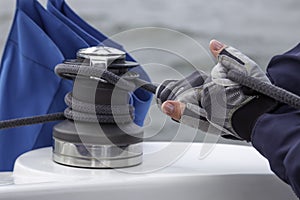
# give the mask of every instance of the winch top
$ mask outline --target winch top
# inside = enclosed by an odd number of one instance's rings
[[[82,58],[89,59],[92,57],[119,57],[121,60],[122,58],[124,59],[126,54],[125,52],[118,49],[117,49],[110,47],[99,46],[96,46],[87,48],[80,49],[77,53],[77,57]]]

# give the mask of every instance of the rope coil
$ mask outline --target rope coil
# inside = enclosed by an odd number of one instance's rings
[[[68,119],[90,122],[95,122],[112,123],[117,121],[124,123],[133,119],[133,114],[134,108],[128,104],[128,105],[118,107],[108,107],[104,105],[95,105],[89,104],[72,99],[72,95],[68,93],[65,98],[66,104],[72,108],[66,108],[65,112],[16,119],[0,121],[0,129],[12,128],[22,126],[61,120]],[[73,79],[77,76],[92,77],[97,77],[103,79],[109,83],[127,91],[132,91],[139,87],[140,87],[152,93],[156,93],[157,86],[143,80],[137,78],[128,80],[106,70],[80,64],[59,64],[55,69],[56,73],[63,78]],[[235,70],[231,70],[228,74],[228,78],[233,81],[274,99],[282,103],[287,104],[297,109],[300,109],[300,97],[284,89],[271,84],[266,83]],[[112,113],[117,113],[119,116],[113,116]],[[124,114],[126,111],[130,113],[129,115]]]

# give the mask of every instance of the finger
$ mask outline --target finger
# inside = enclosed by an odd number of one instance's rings
[[[222,66],[229,70],[236,70],[249,75],[251,74],[251,69],[258,69],[257,64],[252,60],[241,52],[233,47],[229,46],[227,47],[220,52],[218,58],[218,62],[222,64]]]
[[[161,107],[163,112],[172,118],[178,121],[179,119],[180,121],[183,112],[185,108],[185,104],[181,102],[177,101],[169,101],[171,100],[164,102]]]
[[[227,46],[218,41],[214,39],[210,41],[209,47],[211,52],[215,58],[217,58],[219,54],[219,53]]]
[[[240,51],[230,46],[228,46],[220,52],[218,58],[218,62],[225,68],[229,71],[230,70],[235,70],[247,75],[258,78],[263,81],[269,83],[270,81],[260,67],[250,58],[244,54]]]

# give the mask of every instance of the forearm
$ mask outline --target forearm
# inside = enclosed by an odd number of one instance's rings
[[[264,114],[258,119],[253,129],[251,139],[253,146],[264,156],[268,159],[271,168],[273,172],[285,182],[291,185],[291,186],[299,198],[300,196],[300,128],[300,111],[295,110],[287,106],[282,106],[274,112],[270,113]]]

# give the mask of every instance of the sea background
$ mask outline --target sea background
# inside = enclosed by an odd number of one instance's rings
[[[240,0],[229,0],[225,1],[219,0],[149,0],[145,1],[139,0],[67,0],[68,4],[82,17],[95,27],[123,44],[125,48],[129,50],[145,68],[154,82],[158,83],[165,79],[179,78],[191,72],[196,68],[209,72],[215,62],[208,52],[208,45],[210,40],[215,38],[229,45],[236,47],[249,56],[265,69],[272,56],[283,53],[299,43],[300,39],[300,0],[282,0],[278,1],[270,0],[254,0],[250,1]],[[186,127],[180,128],[177,124],[160,113],[154,101],[149,116],[146,121],[145,132],[145,137],[151,140],[182,140],[187,141],[196,137],[196,141],[216,141],[217,138],[205,138],[206,134],[199,131],[194,137],[194,130]],[[9,0],[0,0],[0,56],[2,54],[5,43],[12,21],[15,8],[15,1]],[[45,0],[39,1],[45,5]],[[222,139],[219,142],[229,142]]]

